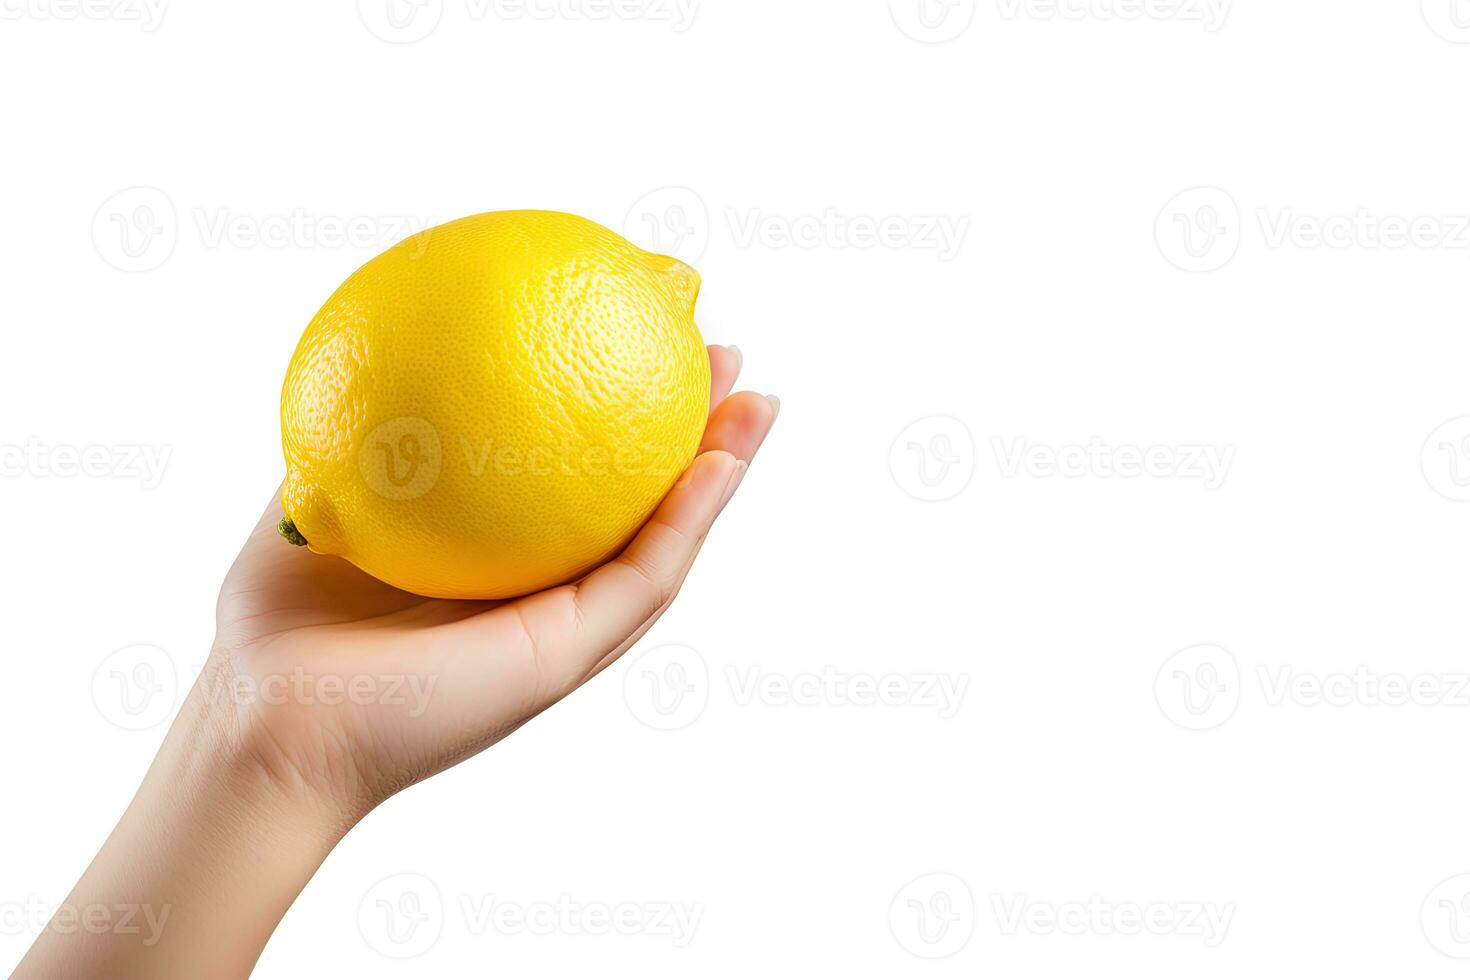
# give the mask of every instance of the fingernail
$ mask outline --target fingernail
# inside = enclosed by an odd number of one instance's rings
[[[731,478],[725,489],[717,511],[722,511],[733,496],[748,468],[747,462],[743,460],[737,460]]]
[[[738,346],[732,345],[725,345],[727,350],[733,353],[735,357],[737,371],[743,364],[743,353]]]
[[[773,423],[780,412],[781,406],[781,401],[777,396],[768,394],[765,397],[771,405],[773,409]]]

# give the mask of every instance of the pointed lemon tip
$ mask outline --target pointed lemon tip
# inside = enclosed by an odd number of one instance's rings
[[[672,291],[677,301],[685,308],[692,312],[698,297],[702,282],[700,275],[693,267],[677,259],[672,259],[667,271]]]

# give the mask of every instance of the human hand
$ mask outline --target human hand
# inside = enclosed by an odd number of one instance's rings
[[[741,365],[733,348],[711,346],[711,411],[698,457],[624,553],[576,582],[514,600],[474,602],[421,598],[386,585],[340,559],[284,545],[275,530],[283,515],[278,499],[267,509],[225,581],[219,601],[216,645],[200,683],[209,702],[230,716],[220,718],[230,756],[293,796],[318,804],[350,825],[384,798],[495,743],[613,662],[644,634],[674,598],[715,518],[732,495],[775,418],[777,402],[747,391],[728,397]]]
[[[276,534],[282,507],[273,501],[227,576],[217,607],[217,641],[129,810],[69,896],[65,908],[142,907],[161,930],[147,938],[76,931],[58,916],[32,947],[15,977],[230,978],[247,976],[278,922],[337,841],[367,812],[395,792],[488,747],[585,682],[636,643],[673,600],[712,524],[735,490],[775,419],[777,402],[746,391],[726,398],[740,367],[740,355],[732,348],[711,347],[711,410],[699,456],[623,553],[578,581],[515,600],[480,602],[425,599],[382,584],[345,561],[289,546]]]

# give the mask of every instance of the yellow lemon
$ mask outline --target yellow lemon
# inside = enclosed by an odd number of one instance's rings
[[[282,534],[317,553],[341,556],[384,582],[417,594],[447,598],[499,598],[521,595],[573,579],[617,553],[645,521],[696,454],[707,415],[710,381],[708,356],[693,318],[700,277],[677,259],[645,252],[604,227],[572,214],[508,210],[469,217],[416,234],[367,263],[343,283],[310,322],[292,358],[283,389],[281,416],[286,472]]]

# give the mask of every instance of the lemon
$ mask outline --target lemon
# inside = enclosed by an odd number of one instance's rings
[[[282,390],[281,425],[287,476],[282,493],[282,534],[317,553],[340,556],[384,582],[420,595],[445,598],[500,598],[521,595],[573,579],[616,554],[650,515],[698,451],[708,409],[711,367],[693,315],[700,281],[696,271],[676,259],[646,252],[593,221],[554,211],[503,211],[468,217],[418,233],[371,260],[343,283],[310,322],[293,355]]]

